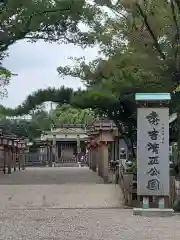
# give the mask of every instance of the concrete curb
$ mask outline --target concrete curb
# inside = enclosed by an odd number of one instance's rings
[[[151,217],[169,217],[174,216],[174,210],[172,209],[167,209],[151,208],[147,209],[139,208],[134,208],[133,211],[133,215],[136,216]]]

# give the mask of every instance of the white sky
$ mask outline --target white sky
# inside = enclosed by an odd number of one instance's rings
[[[8,97],[2,100],[1,99],[1,104],[5,105],[9,107],[14,107],[22,103],[29,94],[36,90],[40,88],[55,87],[59,87],[63,85],[76,89],[83,86],[80,80],[69,77],[67,77],[64,79],[59,77],[56,70],[58,66],[72,64],[72,62],[67,58],[70,56],[76,57],[85,56],[88,62],[92,60],[97,56],[97,48],[85,49],[85,50],[75,46],[71,45],[66,45],[50,44],[40,41],[34,44],[28,43],[24,41],[21,41],[10,47],[9,52],[9,57],[2,63],[14,73],[18,74],[18,76],[13,77],[11,82],[8,88]]]

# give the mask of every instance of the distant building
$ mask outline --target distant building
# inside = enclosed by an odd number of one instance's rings
[[[81,157],[82,155],[86,154],[86,143],[85,143],[88,139],[86,132],[85,126],[80,124],[63,124],[60,128],[50,129],[52,130],[41,135],[41,141],[45,141],[50,143],[51,147],[53,144],[53,138],[55,139],[56,149],[56,161],[60,161],[62,159],[70,159],[74,157],[79,153]]]

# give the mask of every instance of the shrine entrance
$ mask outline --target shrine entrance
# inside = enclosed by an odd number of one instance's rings
[[[54,129],[41,135],[40,139],[36,140],[36,149],[33,153],[29,148],[29,152],[24,154],[25,162],[25,166],[38,166],[71,167],[78,167],[80,164],[87,165],[86,150],[87,141],[88,137],[86,133],[85,126],[80,124],[64,124],[58,128]]]
[[[54,129],[40,137],[42,139],[37,140],[34,149],[29,146],[27,152],[20,153],[20,158],[24,165],[23,171],[13,171],[10,178],[8,174],[0,174],[0,193],[2,197],[0,207],[0,209],[45,209],[88,208],[92,209],[103,208],[124,208],[124,199],[119,185],[114,183],[111,179],[109,164],[108,145],[112,143],[113,139],[111,135],[113,131],[109,131],[109,127],[100,131],[100,138],[96,137],[102,143],[95,148],[95,144],[90,138],[93,136],[94,132],[86,134],[86,130],[79,126],[67,125],[58,129]],[[90,163],[82,167],[78,162]],[[98,172],[95,171],[98,166]]]

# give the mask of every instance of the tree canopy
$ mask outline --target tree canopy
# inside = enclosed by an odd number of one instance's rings
[[[118,101],[120,98],[123,99],[125,94],[133,93],[139,91],[172,91],[177,85],[179,80],[178,76],[179,66],[178,61],[179,47],[177,34],[178,32],[177,24],[179,19],[179,6],[178,1],[173,0],[169,1],[144,1],[129,0],[125,1],[117,1],[114,3],[110,1],[94,1],[94,5],[82,5],[86,11],[78,12],[79,16],[78,20],[86,20],[86,22],[91,27],[91,31],[86,33],[88,37],[92,36],[100,46],[100,50],[104,55],[106,59],[97,59],[91,63],[79,62],[79,65],[72,69],[67,66],[58,68],[58,72],[61,74],[75,76],[81,78],[88,88],[87,97],[91,95],[100,98],[103,88],[103,94],[112,96]],[[58,102],[62,102],[63,97],[59,97],[58,90],[56,95],[51,89],[48,99],[56,102],[58,97]],[[34,97],[34,106],[32,100],[29,96],[27,100],[21,107],[29,105],[29,110],[33,108],[39,103]],[[32,32],[32,39],[37,31]],[[93,21],[87,21],[90,16]],[[100,5],[107,8],[99,8]],[[100,12],[102,17],[98,18]],[[103,105],[101,110],[105,111]],[[46,95],[48,90],[44,90]],[[62,95],[65,90],[61,91]],[[47,4],[46,0],[43,4]],[[87,104],[87,101],[82,102]]]
[[[92,42],[97,43],[103,56],[89,63],[87,63],[81,59],[77,59],[77,64],[72,68],[68,66],[58,67],[58,71],[60,75],[66,75],[80,78],[87,87],[85,91],[77,91],[67,88],[40,90],[28,97],[23,104],[14,109],[8,109],[1,106],[1,113],[9,115],[21,115],[25,114],[38,105],[45,101],[52,101],[61,104],[68,103],[75,107],[84,108],[90,108],[97,111],[101,115],[105,115],[114,121],[122,132],[122,123],[128,127],[129,131],[136,127],[136,104],[134,100],[134,93],[139,92],[172,92],[172,101],[171,110],[176,111],[179,105],[179,93],[173,91],[179,86],[180,72],[180,31],[179,25],[180,19],[180,4],[178,0],[163,1],[151,0],[144,1],[132,0],[115,1],[107,0],[96,1],[92,4],[85,4],[81,13],[78,12],[81,16],[80,20],[85,22],[89,28],[86,34],[86,39],[93,40]],[[84,43],[77,38],[74,38],[75,43]],[[32,32],[33,37],[35,32]]]
[[[36,138],[40,137],[40,135],[44,132],[49,131],[54,127],[58,128],[59,127],[60,127],[64,124],[81,124],[86,125],[94,120],[96,117],[93,111],[89,109],[84,109],[84,110],[73,108],[71,105],[65,104],[61,105],[57,105],[57,106],[52,112],[48,112],[41,108],[41,107],[37,110],[33,111],[28,118],[7,118],[2,115],[1,114],[0,121],[0,127],[10,132],[15,134],[20,137],[30,138],[28,139],[33,140]]]
[[[7,90],[6,88],[10,81],[10,80],[12,73],[8,70],[0,65],[0,98],[2,98],[6,96],[7,94]]]
[[[92,35],[82,30],[81,25],[93,25],[94,20],[93,15],[93,6],[84,0],[60,0],[42,0],[44,1],[39,0],[33,1],[35,0],[1,0],[0,3],[0,81],[4,79],[4,74],[6,70],[6,78],[8,72],[8,81],[11,76],[9,76],[10,72],[6,69],[2,66],[4,57],[7,56],[7,52],[10,46],[18,41],[23,40],[27,40],[31,42],[35,42],[39,40],[43,40],[47,42],[68,43],[72,43],[78,45],[85,46],[94,42]],[[98,16],[98,12],[94,13],[99,17]]]
[[[56,0],[52,1],[48,0],[35,0],[9,0],[2,3],[1,2],[0,9],[1,34],[0,37],[0,53],[8,49],[8,47],[14,43],[19,40],[26,39],[34,41],[41,39],[51,42],[53,41],[69,43],[78,43],[78,41],[85,44],[85,35],[81,35],[81,32],[78,24],[81,22],[85,23],[89,20],[92,19],[91,15],[90,6],[83,0],[73,1],[75,0]]]
[[[80,124],[87,125],[93,122],[97,117],[94,112],[91,109],[87,108],[86,109],[74,108],[69,104],[64,104],[62,105],[58,105],[54,111],[53,112],[52,118],[53,118],[55,125],[56,126],[64,124]]]

